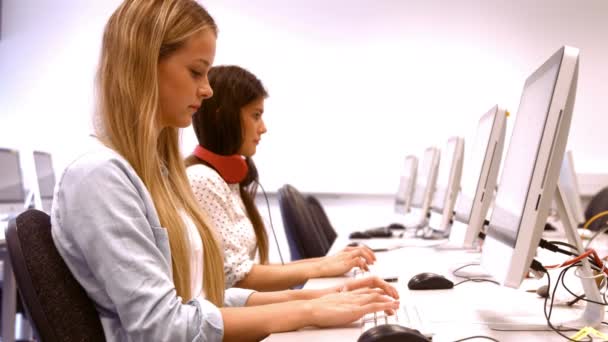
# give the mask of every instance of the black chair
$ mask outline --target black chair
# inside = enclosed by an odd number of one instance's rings
[[[104,333],[98,314],[92,301],[74,277],[56,249],[52,239],[50,218],[46,213],[31,209],[11,220],[6,232],[6,237],[9,254],[19,292],[25,305],[28,316],[41,340],[45,342],[64,341],[105,341]]]
[[[315,196],[309,195],[306,198],[308,203],[314,219],[317,225],[321,227],[321,230],[324,234],[330,246],[330,248],[337,236],[337,234],[330,221],[322,205],[318,199]]]
[[[591,219],[591,218],[600,213],[608,210],[608,186],[594,195],[590,201],[584,213],[586,222]],[[598,231],[608,225],[608,216],[603,216],[595,220],[588,228],[591,230]]]
[[[290,185],[284,185],[278,192],[279,205],[283,223],[291,254],[292,260],[325,256],[330,247],[330,245],[324,234],[314,221],[313,216],[306,198],[296,189]]]

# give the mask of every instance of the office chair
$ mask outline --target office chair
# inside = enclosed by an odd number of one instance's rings
[[[42,211],[30,209],[11,220],[6,231],[6,238],[9,255],[14,270],[17,286],[26,308],[29,318],[42,341],[105,341],[103,329],[93,302],[73,276],[56,249],[52,239],[50,217]]]
[[[321,231],[321,227],[317,227],[314,220],[308,203],[303,195],[291,185],[287,184],[280,188],[278,192],[279,205],[284,227],[290,250],[292,260],[325,256],[330,247],[329,243],[325,236]]]
[[[322,205],[316,197],[310,195],[306,198],[316,224],[322,228],[321,230],[324,234],[328,242],[330,247],[331,247],[337,236],[337,234],[330,221]]]
[[[596,215],[605,211],[608,210],[608,187],[605,187],[600,191],[593,196],[590,201],[584,213],[585,218],[586,222]],[[608,215],[603,217],[598,217],[588,228],[591,230],[598,231],[605,227],[608,223]]]

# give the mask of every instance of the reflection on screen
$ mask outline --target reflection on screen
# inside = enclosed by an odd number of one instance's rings
[[[441,154],[439,167],[438,174],[436,182],[436,187],[435,191],[433,195],[432,206],[435,210],[443,210],[445,200],[447,193],[449,182],[450,174],[452,166],[454,154],[456,146],[456,140],[452,139],[446,144],[446,146]]]
[[[495,115],[484,115],[478,124],[474,143],[471,148],[470,157],[464,164],[463,176],[461,183],[461,190],[456,205],[456,218],[463,222],[469,222],[476,193],[479,187],[484,187],[487,180],[487,176],[482,178],[481,174],[486,152],[488,148],[495,148],[492,146],[488,146],[495,118]],[[497,111],[494,108],[492,112]]]
[[[25,199],[19,160],[19,156],[16,151],[8,150],[0,150],[0,203],[23,203]]]
[[[52,199],[55,183],[55,177],[53,168],[52,164],[51,155],[46,153],[34,152],[34,159],[36,171],[39,186],[40,194],[41,199]]]
[[[420,170],[416,178],[416,183],[413,196],[412,205],[419,207],[423,205],[425,193],[429,179],[431,168],[432,167],[434,148],[430,148],[425,150]]]
[[[490,229],[494,237],[508,245],[514,247],[516,242],[520,224],[531,181],[533,170],[535,165],[556,80],[559,64],[555,64],[532,82],[527,85],[523,92],[515,124],[504,164],[501,181],[495,202],[495,207],[490,222]]]

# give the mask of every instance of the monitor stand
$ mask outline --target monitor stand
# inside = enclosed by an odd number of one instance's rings
[[[589,302],[585,302],[585,306],[580,317],[573,319],[571,315],[563,315],[566,317],[560,317],[564,310],[554,307],[553,312],[559,315],[550,321],[556,329],[565,328],[569,328],[580,329],[587,326],[596,328],[599,327],[604,319],[604,305]],[[584,252],[584,248],[580,238],[575,223],[576,221],[570,208],[565,201],[566,195],[558,183],[556,191],[555,199],[559,216],[561,219],[566,237],[569,243],[577,248],[579,254]],[[516,317],[510,317],[498,322],[487,322],[491,328],[502,330],[549,330],[544,314],[541,320],[531,320],[530,317],[521,317],[521,320]],[[580,274],[580,278],[586,299],[589,299],[601,303],[604,301],[595,281],[593,272],[588,261],[586,259],[581,262],[582,265],[579,270]],[[569,306],[566,313],[572,314],[575,309]],[[560,286],[554,282],[553,286]]]
[[[566,195],[565,191],[561,188],[558,181],[556,192],[556,202],[558,210],[568,242],[577,248],[579,253],[583,253],[585,249],[578,233],[575,216],[571,208],[565,201]],[[580,318],[571,322],[567,322],[569,326],[578,326],[582,327],[587,326],[596,327],[600,326],[604,318],[604,306],[602,305],[590,302],[585,302],[585,309]],[[589,263],[586,259],[582,261],[580,271],[581,275],[580,279],[587,299],[602,303],[604,300],[593,277],[594,275]]]

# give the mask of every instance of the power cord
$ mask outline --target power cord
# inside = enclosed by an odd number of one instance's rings
[[[281,251],[276,234],[274,228],[271,213],[269,202],[267,195],[264,188],[260,182],[258,181],[257,183],[260,187],[264,196],[267,206],[268,213],[271,230],[272,231],[275,242],[281,262],[282,265],[286,265],[285,264]]]
[[[568,271],[572,268],[575,267],[579,267],[583,265],[579,263],[577,263],[567,267],[562,271],[563,275],[561,278],[561,283],[564,288],[571,295],[577,299],[574,301],[569,302],[568,305],[571,306],[580,300],[604,306],[608,306],[608,302],[606,302],[605,292],[603,295],[604,301],[604,303],[595,301],[594,300],[586,299],[584,295],[579,296],[574,293],[566,286],[565,281],[565,276]]]
[[[575,340],[562,333],[564,331],[572,331],[571,329],[563,330],[558,329],[552,324],[550,320],[554,304],[555,294],[557,290],[557,285],[553,290],[553,291],[550,297],[551,299],[548,313],[547,311],[547,302],[549,301],[549,297],[546,297],[544,303],[544,313],[547,324],[554,332],[563,337],[569,341],[578,341],[580,340]],[[542,268],[547,277],[547,286],[550,290],[551,286],[551,278],[549,272],[541,265]],[[567,268],[562,270],[558,276],[557,284],[560,280],[564,275]],[[589,339],[586,341],[593,341],[592,336],[587,336]]]

